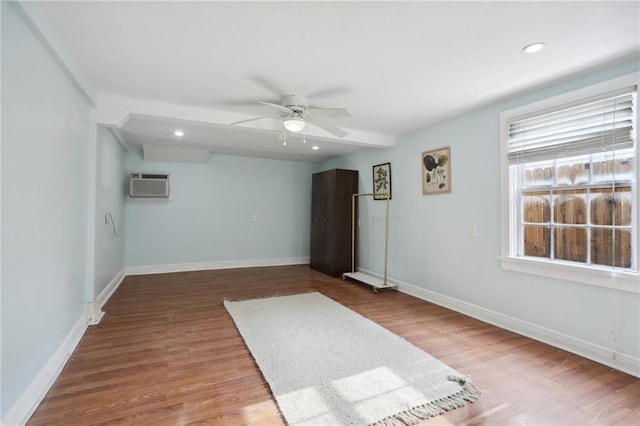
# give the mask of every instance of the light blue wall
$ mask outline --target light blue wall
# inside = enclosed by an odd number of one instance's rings
[[[171,174],[171,201],[163,202],[127,199],[125,209],[125,264],[132,266],[204,262],[283,259],[309,256],[309,236],[311,165],[307,163],[270,160],[234,156],[212,155],[207,164],[157,163],[144,162],[139,153],[131,152],[126,155],[125,168],[130,171],[167,172]],[[254,213],[258,215],[259,222],[252,222]]]
[[[83,318],[86,288],[88,210],[89,179],[88,142],[92,134],[91,108],[49,54],[7,2],[2,2],[2,188],[2,300],[1,304],[2,418],[6,415],[67,336],[75,324]]]
[[[319,169],[338,167],[359,169],[360,173],[360,190],[371,192],[371,166],[390,161],[392,166],[392,186],[389,274],[392,278],[514,318],[610,349],[615,352],[640,357],[640,295],[636,294],[502,270],[497,257],[500,253],[500,111],[638,71],[638,59],[630,60],[489,106],[416,131],[399,138],[395,147],[384,151],[366,149],[322,165]],[[361,220],[358,263],[361,267],[380,273],[382,269],[381,218],[384,213],[378,201],[364,201],[361,205]],[[421,190],[420,152],[450,145],[452,158],[452,194],[423,196]],[[478,238],[468,238],[468,225],[477,225]]]
[[[500,251],[499,184],[499,111],[639,70],[636,59],[504,101],[400,137],[397,147],[389,150],[364,150],[323,165],[214,155],[208,164],[144,163],[137,153],[124,154],[110,134],[100,129],[94,152],[90,148],[95,129],[90,106],[7,2],[1,2],[2,22],[1,295],[1,418],[13,407],[82,317],[85,301],[100,293],[123,266],[155,265],[197,262],[288,259],[308,256],[311,173],[333,167],[354,168],[360,170],[360,189],[371,191],[371,165],[392,162],[393,190],[389,273],[393,278],[638,358],[640,350],[640,299],[638,295],[551,279],[503,271],[496,258]],[[358,265],[382,273],[384,203],[368,200],[362,203]],[[420,151],[447,145],[452,147],[453,194],[424,197],[420,195]],[[167,203],[124,200],[122,181],[126,170],[171,172],[173,199]],[[117,240],[104,225],[104,214],[110,211],[122,237]],[[472,223],[478,226],[478,239],[467,238],[467,227]],[[251,222],[255,213],[260,221]]]
[[[96,184],[95,232],[94,293],[96,298],[122,269],[124,265],[124,239],[123,235],[124,205],[126,174],[124,170],[124,150],[121,145],[106,128],[100,127],[98,131],[96,158]],[[108,223],[105,223],[105,218],[109,212]]]

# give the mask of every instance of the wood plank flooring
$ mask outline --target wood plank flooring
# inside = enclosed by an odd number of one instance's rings
[[[295,293],[316,290],[382,325],[461,372],[472,376],[474,384],[484,392],[479,401],[441,416],[424,421],[424,425],[640,425],[640,380],[631,376],[563,351],[398,292],[382,291],[376,295],[366,286],[329,277],[301,265],[295,266],[206,271],[127,277],[105,306],[106,315],[99,325],[90,327],[52,388],[30,420],[28,425],[284,425],[269,389],[222,304],[223,299],[238,299]]]

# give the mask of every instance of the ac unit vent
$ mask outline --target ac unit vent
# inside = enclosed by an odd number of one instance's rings
[[[129,196],[133,198],[169,198],[169,174],[151,173],[145,173],[133,172],[129,174]]]

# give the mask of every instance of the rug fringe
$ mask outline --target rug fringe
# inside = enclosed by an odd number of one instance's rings
[[[462,407],[479,399],[481,392],[471,383],[469,376],[459,377],[461,384],[464,380],[464,388],[459,392],[450,396],[443,398],[409,409],[386,418],[374,423],[369,426],[405,426],[418,424],[420,421],[443,414],[454,409]],[[454,381],[458,381],[456,377]]]

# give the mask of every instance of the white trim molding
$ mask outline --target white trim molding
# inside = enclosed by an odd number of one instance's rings
[[[93,302],[88,302],[86,309],[86,321],[88,325],[97,325],[105,314],[102,310],[102,308],[113,294],[125,278],[129,275],[137,275],[156,274],[205,270],[227,269],[253,267],[279,266],[303,264],[309,264],[309,257],[297,257],[295,258],[259,259],[204,262],[153,265],[134,266],[124,267],[110,282],[96,298]]]
[[[239,268],[258,267],[279,266],[305,264],[309,264],[309,257],[296,257],[294,258],[256,259],[201,262],[173,264],[130,266],[126,267],[126,275],[137,275],[156,274],[205,270],[228,269]]]
[[[122,268],[103,290],[101,292],[94,301],[101,309],[113,294],[119,286],[126,276],[126,269]]]
[[[96,298],[92,301],[87,303],[86,312],[86,319],[87,325],[97,325],[101,320],[105,313],[102,308],[122,282],[126,276],[125,273],[125,268],[122,268]]]
[[[586,341],[497,312],[404,282],[388,278],[388,282],[398,286],[398,290],[404,293],[444,307],[498,327],[567,351],[634,376],[640,378],[640,359],[627,354],[618,353],[611,349]],[[382,279],[381,275],[361,268],[356,268],[362,272]]]
[[[550,261],[542,259],[524,258],[513,256],[498,256],[502,269],[560,279],[633,293],[640,293],[640,275],[636,272],[627,272],[605,267],[577,267],[568,263],[564,264],[558,261]]]
[[[105,313],[105,312],[101,310],[97,303],[93,302],[87,302],[85,309],[85,321],[87,325],[95,325],[99,324]]]
[[[2,420],[2,424],[7,425],[24,425],[35,411],[57,378],[62,369],[73,352],[79,343],[86,330],[86,325],[84,315],[75,324],[59,347],[28,387],[16,403]]]

